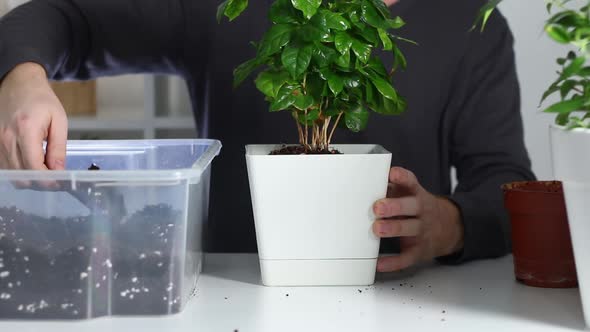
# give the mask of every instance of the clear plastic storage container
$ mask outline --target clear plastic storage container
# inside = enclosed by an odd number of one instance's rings
[[[0,171],[0,318],[29,319],[81,319],[111,315],[164,315],[181,311],[194,290],[202,263],[201,231],[208,214],[210,164],[221,148],[220,142],[212,140],[140,140],[136,141],[68,141],[67,171]]]

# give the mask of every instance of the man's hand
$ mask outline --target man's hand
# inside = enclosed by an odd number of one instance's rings
[[[40,65],[32,63],[24,63],[14,68],[10,73],[6,75],[0,86],[0,169],[25,169],[44,170],[48,169],[57,170],[64,169],[67,137],[67,120],[66,113],[47,80],[45,71]],[[47,150],[45,155],[43,151],[43,141],[47,141]]]
[[[413,173],[402,168],[394,167],[390,172],[387,198],[378,201],[373,205],[374,212],[378,219],[373,223],[373,231],[380,238],[400,237],[401,245],[401,255],[379,258],[377,270],[381,272],[395,271],[406,268],[417,263],[457,252],[463,248],[463,229],[458,208],[447,199],[434,196],[422,187]]]

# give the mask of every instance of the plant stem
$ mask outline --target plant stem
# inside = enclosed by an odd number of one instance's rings
[[[320,146],[320,130],[319,125],[318,125],[314,123],[314,149],[318,149]]]
[[[337,127],[340,120],[343,114],[343,112],[340,112],[333,126],[327,141],[328,148],[330,144],[334,133],[336,128]]]
[[[307,114],[307,110],[304,111],[305,117],[304,116],[305,122],[305,133],[304,146],[306,151],[308,151],[308,127]]]
[[[301,145],[304,145],[304,138],[303,129],[299,121],[298,120],[298,116],[297,111],[293,111],[292,115],[295,120],[297,126],[299,137],[299,141]]]
[[[324,121],[323,127],[322,140],[322,147],[324,150],[328,150],[328,132],[329,126],[331,119],[331,117],[327,117]]]

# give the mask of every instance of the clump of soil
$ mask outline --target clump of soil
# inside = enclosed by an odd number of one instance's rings
[[[339,151],[334,149],[324,149],[306,150],[304,146],[299,145],[295,146],[287,146],[285,145],[280,148],[270,152],[270,155],[299,155],[303,154],[316,155],[320,155],[327,154],[325,155],[343,154]]]
[[[175,248],[182,231],[183,214],[168,205],[161,204],[148,206],[122,220],[113,220],[92,214],[86,217],[70,218],[44,218],[27,213],[14,207],[0,207],[0,318],[25,319],[76,319],[108,315],[165,314],[180,312],[182,291],[184,258],[178,252],[186,248]]]

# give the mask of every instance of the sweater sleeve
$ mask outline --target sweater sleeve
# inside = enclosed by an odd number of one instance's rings
[[[24,62],[36,62],[44,67],[49,78],[57,80],[70,79],[89,79],[94,77],[132,73],[182,73],[183,69],[182,59],[185,46],[186,18],[182,0],[33,0],[13,10],[0,20],[0,78],[4,77],[15,66]]]

